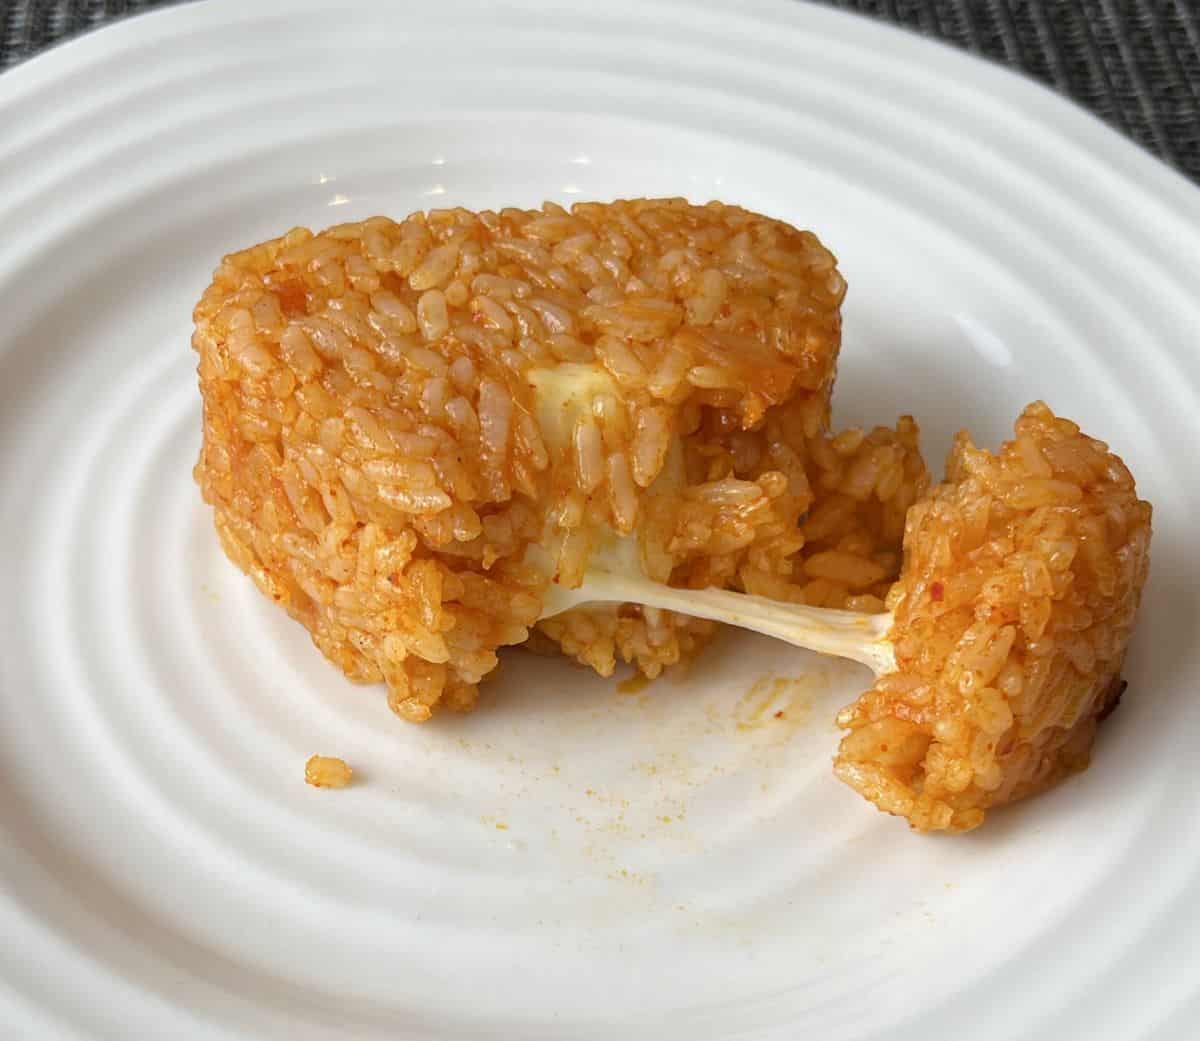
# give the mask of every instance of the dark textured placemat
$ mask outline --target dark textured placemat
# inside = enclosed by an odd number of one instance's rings
[[[1043,0],[821,0],[837,7],[901,25],[1022,70],[1090,108],[1113,126],[1194,179],[1200,182],[1200,0]],[[4,69],[61,40],[124,16],[182,0],[0,0],[0,69]]]

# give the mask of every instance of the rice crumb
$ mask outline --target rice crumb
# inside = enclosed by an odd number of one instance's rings
[[[349,785],[353,777],[353,769],[342,758],[312,755],[305,764],[305,782],[314,787],[339,789]]]

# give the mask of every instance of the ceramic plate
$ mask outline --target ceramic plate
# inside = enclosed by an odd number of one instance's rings
[[[5,1037],[197,1041],[570,1038],[1115,1039],[1195,1037],[1200,896],[1197,501],[1200,192],[1078,109],[1003,70],[868,21],[801,4],[660,2],[350,5],[307,1],[278,6],[213,1],[136,19],[58,49],[0,77],[0,1011]],[[459,203],[475,208],[662,194],[725,199],[814,229],[837,253],[850,286],[834,418],[840,426],[916,413],[934,466],[960,425],[995,444],[1023,404],[1039,396],[1113,443],[1157,508],[1154,562],[1121,710],[1104,727],[1091,770],[964,837],[920,838],[833,779],[834,712],[866,684],[867,673],[749,636],[724,636],[688,675],[633,694],[563,663],[511,652],[476,713],[408,727],[390,715],[381,689],[352,687],[223,557],[191,476],[201,430],[189,312],[221,254],[288,229]],[[315,751],[347,758],[361,782],[339,793],[306,787],[302,764]]]

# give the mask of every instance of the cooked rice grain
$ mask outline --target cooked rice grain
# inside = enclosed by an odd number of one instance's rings
[[[314,787],[338,789],[349,785],[353,777],[353,771],[342,758],[313,755],[305,763],[305,782]]]

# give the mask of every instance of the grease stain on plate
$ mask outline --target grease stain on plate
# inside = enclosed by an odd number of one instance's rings
[[[653,682],[651,678],[642,673],[638,672],[630,677],[619,682],[616,686],[618,693],[625,695],[634,695],[640,693]]]
[[[817,699],[830,691],[830,678],[826,668],[817,668],[797,676],[780,676],[770,673],[759,676],[738,700],[734,708],[735,727],[738,732],[757,731],[770,727],[781,737],[789,736],[807,720]]]

